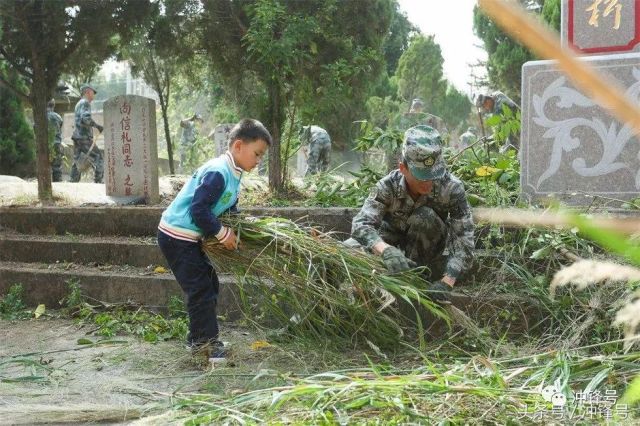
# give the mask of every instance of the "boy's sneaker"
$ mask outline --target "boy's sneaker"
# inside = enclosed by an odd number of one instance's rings
[[[225,343],[220,341],[213,341],[213,342],[194,344],[187,345],[190,350],[193,356],[200,358],[208,359],[209,363],[218,363],[223,362],[226,358],[227,352],[225,349]]]
[[[220,363],[225,361],[228,353],[223,342],[217,341],[211,344],[211,350],[208,357],[209,363],[214,364]]]

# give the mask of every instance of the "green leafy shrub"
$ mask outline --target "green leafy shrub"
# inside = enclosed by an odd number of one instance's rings
[[[8,293],[0,298],[0,318],[7,320],[23,319],[31,317],[31,313],[26,310],[26,307],[22,299],[23,293],[23,286],[20,284],[14,284],[9,289]]]

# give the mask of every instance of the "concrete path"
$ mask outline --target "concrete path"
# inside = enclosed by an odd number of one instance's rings
[[[136,204],[136,200],[123,197],[112,197],[106,195],[106,188],[104,184],[100,184],[84,182],[75,183],[67,182],[54,182],[52,186],[55,203],[58,206],[117,205]],[[0,175],[0,206],[34,206],[39,204],[37,180],[24,180],[15,176]],[[162,204],[166,204],[173,199],[188,177],[184,175],[176,175],[174,176],[162,176],[159,180],[159,187]],[[266,177],[250,174],[243,178],[242,184],[244,188],[267,190],[268,186]]]

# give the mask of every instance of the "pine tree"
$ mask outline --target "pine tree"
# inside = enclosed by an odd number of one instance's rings
[[[0,85],[0,174],[7,175],[17,175],[23,177],[35,175],[35,140],[33,131],[25,117],[24,106],[20,98],[15,95],[12,91]],[[0,72],[6,80],[19,84],[17,76],[0,67]]]

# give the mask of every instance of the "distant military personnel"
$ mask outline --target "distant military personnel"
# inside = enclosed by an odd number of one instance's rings
[[[448,293],[464,271],[471,267],[474,247],[474,225],[471,211],[462,182],[447,170],[442,155],[442,140],[437,130],[423,124],[408,129],[405,133],[398,168],[380,180],[372,190],[361,209],[352,222],[351,238],[344,243],[351,247],[363,247],[381,257],[389,272],[398,273],[416,266],[428,266],[431,271],[430,279],[435,280],[428,289],[434,299],[446,302]]]
[[[489,95],[485,94],[480,94],[476,99],[476,107],[485,114],[496,115],[504,115],[506,110],[503,106],[507,106],[511,111],[514,114],[520,110],[519,106],[512,100],[503,93],[499,91],[496,91]],[[506,151],[510,146],[518,150],[520,145],[520,134],[512,134],[507,139],[500,151]]]
[[[396,123],[396,127],[401,131],[405,131],[409,128],[418,125],[427,125],[435,129],[440,133],[441,137],[446,138],[449,133],[445,123],[440,117],[424,112],[424,103],[421,99],[417,98],[412,101],[409,112],[400,115]]]
[[[78,163],[83,153],[88,155],[91,160],[94,171],[94,182],[99,183],[103,183],[104,165],[102,154],[94,143],[93,132],[94,126],[101,134],[104,128],[92,119],[91,112],[91,103],[94,99],[97,92],[93,87],[87,84],[83,84],[80,88],[81,98],[75,107],[75,125],[72,137],[74,144],[74,162],[71,171],[71,182],[79,182],[82,174],[78,168]]]
[[[180,144],[180,172],[184,171],[184,167],[187,160],[187,155],[197,140],[198,132],[196,125],[198,121],[201,125],[204,121],[200,114],[195,113],[192,117],[184,119],[180,121],[180,126],[182,129]]]
[[[320,172],[326,172],[329,168],[331,149],[331,140],[327,131],[319,126],[310,125],[308,126],[303,126],[300,132],[300,137],[303,151],[308,152],[307,163],[308,165],[306,175],[311,175]]]
[[[460,150],[462,150],[466,148],[472,144],[477,141],[477,136],[475,127],[471,126],[470,126],[465,133],[462,134],[459,139],[458,148]]]
[[[55,100],[51,99],[47,105],[47,113],[49,138],[53,140],[51,157],[52,179],[53,182],[62,182],[62,164],[63,158],[62,135],[62,130],[63,120],[61,116],[54,111],[55,104]]]

